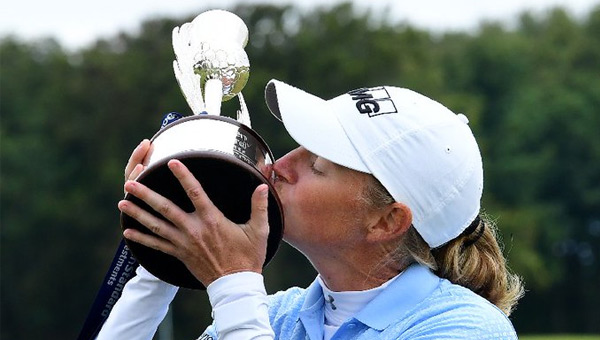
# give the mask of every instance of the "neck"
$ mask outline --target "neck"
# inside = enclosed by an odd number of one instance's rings
[[[361,291],[378,287],[401,272],[402,268],[389,259],[388,253],[382,249],[368,249],[360,250],[354,247],[347,252],[337,252],[330,250],[313,254],[305,254],[311,262],[327,286],[333,291]]]

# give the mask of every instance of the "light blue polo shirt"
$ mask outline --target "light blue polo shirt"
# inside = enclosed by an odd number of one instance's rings
[[[355,316],[342,324],[332,339],[347,339],[366,340],[379,339],[386,340],[391,339],[518,339],[511,323],[504,313],[491,303],[468,289],[438,277],[425,266],[414,264],[408,268]],[[269,319],[277,340],[323,340],[324,299],[321,287],[316,279],[307,289],[294,287],[270,296],[269,307]],[[211,325],[199,339],[217,339],[215,328]]]

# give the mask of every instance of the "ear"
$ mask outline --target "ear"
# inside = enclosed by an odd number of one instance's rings
[[[396,239],[404,234],[410,227],[412,223],[412,213],[409,207],[402,203],[396,202],[382,209],[371,225],[369,225],[367,233],[367,240],[371,242],[384,242]]]

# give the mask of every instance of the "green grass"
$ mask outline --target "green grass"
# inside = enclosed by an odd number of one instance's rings
[[[519,340],[600,340],[600,335],[525,335],[523,336],[519,336]]]

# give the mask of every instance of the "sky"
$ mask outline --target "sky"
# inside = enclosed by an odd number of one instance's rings
[[[297,0],[293,2],[289,0],[104,0],[91,2],[83,0],[5,0],[0,5],[0,36],[13,35],[25,40],[53,37],[68,49],[76,49],[85,47],[100,38],[108,38],[123,30],[134,34],[144,20],[159,17],[186,17],[198,14],[205,9],[220,8],[227,9],[238,3],[253,3],[294,4],[299,7],[309,9],[319,6],[330,6],[341,0]],[[371,8],[375,14],[381,14],[388,9],[390,19],[409,23],[418,27],[435,31],[458,30],[474,30],[482,20],[491,20],[511,23],[525,10],[541,14],[556,6],[563,7],[576,17],[584,17],[594,6],[600,6],[600,0],[412,0],[353,0],[358,8]]]

